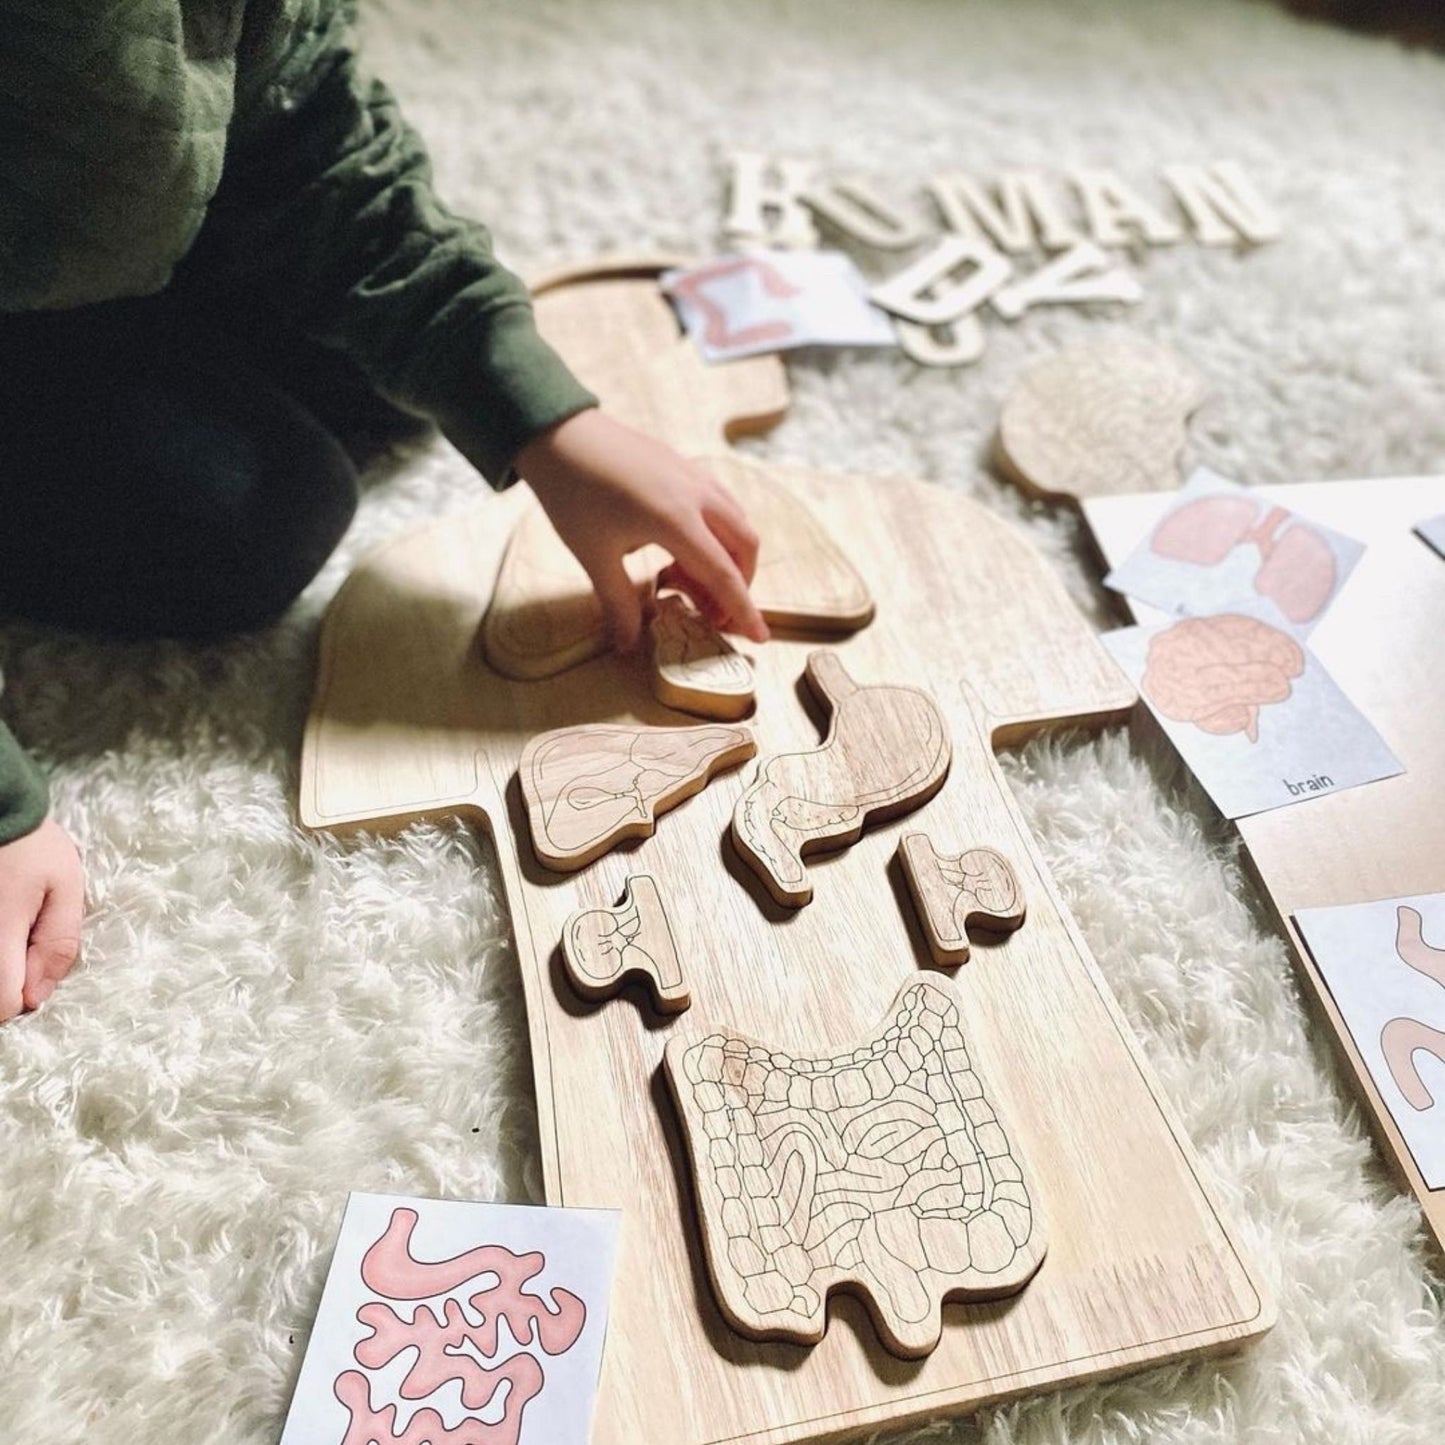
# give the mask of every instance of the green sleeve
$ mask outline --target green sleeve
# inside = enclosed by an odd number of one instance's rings
[[[267,300],[314,338],[353,357],[384,396],[431,419],[493,485],[505,485],[516,453],[541,431],[596,403],[537,332],[526,286],[495,259],[487,229],[450,213],[434,195],[426,150],[383,84],[362,78],[349,32],[353,6],[330,0],[251,0],[240,47],[235,119],[231,127],[225,177],[208,219],[196,265],[216,268],[216,279]]]
[[[48,789],[43,775],[21,748],[5,724],[0,723],[0,846],[35,830],[44,819],[48,810]]]

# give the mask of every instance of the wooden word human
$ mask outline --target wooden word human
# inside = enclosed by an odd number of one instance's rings
[[[1023,1289],[1044,1260],[1045,1240],[1038,1204],[967,1048],[958,997],[941,979],[907,983],[879,1028],[856,1048],[823,1058],[795,1058],[737,1034],[717,1033],[695,1042],[678,1036],[668,1043],[664,1064],[687,1138],[711,1277],[720,1308],[733,1327],[749,1337],[815,1344],[826,1334],[826,1297],[837,1288],[864,1295],[885,1347],[904,1358],[927,1355],[939,1345],[944,1301],[997,1299]]]
[[[1027,911],[1022,890],[1012,866],[1004,856],[992,848],[975,848],[951,857],[937,852],[927,834],[916,832],[903,836],[898,855],[934,961],[939,967],[965,963],[970,955],[969,928],[977,928],[996,933],[1012,932],[1022,925]]]
[[[580,910],[569,918],[563,932],[562,955],[569,981],[581,996],[593,1002],[612,998],[633,978],[647,981],[656,1007],[665,1014],[686,1011],[692,998],[684,978],[678,947],[656,879],[648,874],[630,875],[619,906]]]
[[[731,835],[741,856],[754,869],[775,902],[797,908],[810,902],[814,891],[803,862],[804,853],[855,842],[868,821],[897,816],[918,807],[938,790],[947,774],[952,753],[948,727],[934,699],[920,690],[898,686],[858,686],[834,652],[818,651],[808,656],[804,678],[832,713],[824,743],[812,752],[776,755],[765,760],[734,810]]]

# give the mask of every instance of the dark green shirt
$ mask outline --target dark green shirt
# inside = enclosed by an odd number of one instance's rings
[[[433,421],[486,478],[500,486],[520,449],[541,431],[595,402],[535,331],[527,288],[495,259],[486,228],[453,215],[434,196],[426,151],[384,86],[360,73],[351,32],[356,0],[0,0],[0,312],[66,308],[164,289],[183,257],[189,285],[207,282],[266,296],[309,335],[352,356],[384,395]],[[38,824],[35,775],[0,724],[0,843]]]

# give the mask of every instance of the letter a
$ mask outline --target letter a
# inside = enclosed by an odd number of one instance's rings
[[[1072,174],[1093,240],[1101,247],[1127,246],[1138,234],[1150,245],[1166,245],[1181,241],[1183,234],[1181,227],[1147,202],[1112,171],[1105,169],[1080,169]]]
[[[1016,320],[1030,307],[1046,304],[1080,304],[1105,301],[1133,304],[1142,300],[1143,290],[1136,278],[1123,266],[1115,265],[1107,254],[1091,242],[1084,241],[1022,280],[999,290],[989,303],[999,315],[1008,320]]]

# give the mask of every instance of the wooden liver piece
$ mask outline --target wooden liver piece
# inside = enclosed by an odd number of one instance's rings
[[[1044,1200],[1051,1232],[1048,1257],[1030,1285],[1005,1303],[945,1305],[938,1348],[905,1368],[884,1346],[861,1305],[844,1291],[830,1302],[827,1335],[811,1349],[744,1338],[727,1323],[710,1289],[683,1139],[659,1072],[671,1034],[764,1040],[793,1059],[835,1058],[872,1034],[917,971],[915,931],[893,857],[909,822],[879,822],[845,852],[812,869],[816,903],[802,910],[764,909],[726,839],[744,776],[722,775],[643,839],[566,875],[537,866],[515,770],[532,737],[558,727],[675,725],[677,717],[654,699],[643,660],[610,656],[539,681],[513,682],[488,665],[476,642],[508,533],[528,498],[520,487],[397,539],[361,563],[333,602],[322,629],[317,686],[302,757],[300,814],[309,827],[398,827],[417,818],[463,815],[490,832],[513,920],[537,1092],[538,1143],[547,1202],[625,1211],[593,1445],[777,1445],[857,1438],[1035,1390],[1218,1350],[1264,1332],[1272,1307],[1198,1175],[1193,1154],[1065,911],[991,750],[1049,727],[1126,717],[1136,698],[1037,551],[994,514],[945,488],[772,467],[764,474],[848,549],[847,562],[878,602],[877,620],[834,648],[852,678],[926,685],[950,730],[954,757],[947,779],[916,823],[949,847],[984,839],[1008,858],[1029,904],[1028,925],[976,955],[952,982],[967,1026],[969,1061],[1028,1164],[1030,1197]],[[569,919],[580,911],[613,907],[635,874],[659,878],[693,1006],[682,1021],[643,1021],[634,1008],[583,1008],[556,955]],[[813,644],[784,634],[756,651],[754,730],[764,757],[817,751],[819,726],[795,691]],[[1394,781],[1341,796],[1361,799]]]
[[[1076,501],[1089,497],[1172,489],[1180,485],[1179,457],[1186,439],[1186,422],[1209,395],[1201,377],[1178,357],[1141,337],[1062,350],[1026,371],[1004,405],[996,440],[996,456],[1003,474],[1031,496]]]
[[[751,1337],[814,1344],[824,1337],[828,1293],[840,1289],[862,1296],[888,1350],[907,1358],[930,1354],[939,1344],[943,1301],[996,1299],[1017,1292],[1033,1277],[1044,1257],[1044,1228],[1019,1158],[969,1057],[957,994],[940,980],[913,980],[904,985],[883,1023],[855,1048],[824,1058],[793,1057],[740,1036],[717,1033],[696,1041],[677,1035],[666,1046],[666,1070],[690,1152],[711,1277],[722,1311],[735,1328]]]
[[[834,652],[818,651],[808,655],[805,679],[831,714],[827,736],[818,749],[767,758],[738,803],[732,821],[733,844],[779,904],[801,908],[814,894],[803,860],[805,853],[854,843],[870,820],[880,821],[917,808],[938,790],[948,772],[951,750],[947,724],[933,698],[918,689],[896,686],[858,686]]]
[[[938,853],[926,833],[908,833],[900,842],[898,856],[934,962],[941,967],[966,963],[970,953],[968,934],[971,927],[994,933],[1008,933],[1023,925],[1026,911],[1022,890],[1011,864],[999,851],[985,847],[970,849],[956,856]]]
[[[657,816],[701,790],[715,773],[738,765],[756,752],[755,740],[746,728],[717,726],[658,728],[598,724],[552,730],[533,738],[521,755],[517,771],[530,825],[533,851],[545,867],[566,873],[586,866],[625,839],[651,836]]]
[[[638,978],[648,982],[656,1008],[665,1013],[685,1012],[692,1000],[684,978],[677,944],[656,879],[647,874],[629,876],[620,905],[582,910],[569,917],[563,933],[562,956],[570,983],[588,1001],[602,1001],[617,995],[626,983]]]
[[[659,597],[648,623],[654,695],[667,707],[724,721],[740,719],[752,708],[754,697],[753,672],[748,662],[686,599],[674,593]]]

